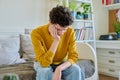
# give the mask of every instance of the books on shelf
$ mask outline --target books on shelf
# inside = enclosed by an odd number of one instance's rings
[[[93,27],[91,26],[86,26],[88,27],[84,27],[80,29],[74,29],[75,31],[76,41],[85,40],[93,40]]]
[[[102,4],[105,5],[109,5],[113,4],[120,3],[120,0],[102,0]]]

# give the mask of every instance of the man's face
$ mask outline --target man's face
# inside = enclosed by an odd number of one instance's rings
[[[64,31],[65,33],[68,27],[67,26],[63,27],[58,24],[57,23],[55,27],[57,31],[57,33],[60,37],[63,33],[64,35]]]

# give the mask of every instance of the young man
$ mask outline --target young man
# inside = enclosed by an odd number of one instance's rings
[[[51,10],[49,15],[50,19],[50,21],[48,24],[41,26],[37,28],[32,31],[31,36],[33,46],[35,53],[35,59],[34,68],[36,71],[36,80],[61,80],[62,77],[65,80],[84,80],[84,75],[83,75],[81,70],[79,66],[74,63],[78,60],[78,55],[76,51],[76,46],[74,30],[73,29],[69,27],[73,22],[73,19],[70,12],[68,8],[60,6],[56,6]]]

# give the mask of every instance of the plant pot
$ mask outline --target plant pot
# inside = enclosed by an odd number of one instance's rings
[[[120,39],[120,32],[117,33],[117,38]]]
[[[75,11],[71,11],[71,16],[72,14],[73,18],[75,18],[76,12]]]
[[[89,16],[88,14],[84,14],[84,19],[87,20]]]
[[[84,15],[84,19],[87,20],[92,20],[92,15],[93,14],[87,13],[85,14]]]
[[[83,15],[79,12],[77,12],[76,15],[76,19],[83,19]]]

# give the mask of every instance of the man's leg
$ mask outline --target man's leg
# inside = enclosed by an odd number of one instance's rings
[[[85,80],[84,74],[81,70],[81,68],[77,65],[75,64],[71,66],[62,72],[62,75],[65,80]]]
[[[42,66],[38,63],[40,62],[34,62],[34,68],[36,72],[36,80],[52,80],[52,77],[53,73],[50,67],[46,68],[40,67]]]

